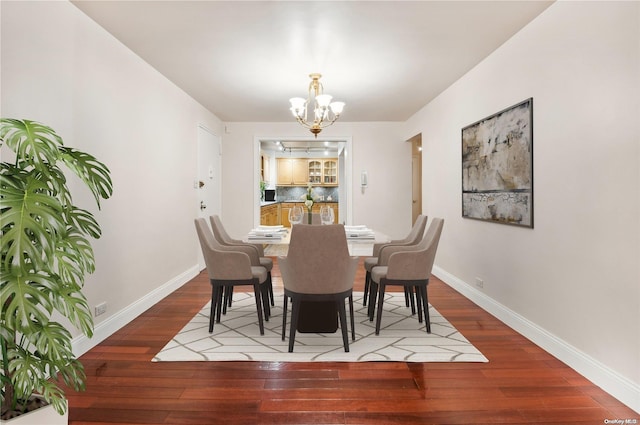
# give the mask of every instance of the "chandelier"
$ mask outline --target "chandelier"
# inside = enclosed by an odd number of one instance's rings
[[[333,124],[339,117],[345,105],[345,102],[331,102],[333,96],[323,93],[323,87],[320,82],[321,74],[317,73],[313,73],[308,76],[313,80],[309,85],[307,98],[296,97],[290,99],[291,106],[290,111],[299,123],[310,130],[316,138],[322,129]],[[313,121],[308,121],[307,116],[307,106],[313,105]]]

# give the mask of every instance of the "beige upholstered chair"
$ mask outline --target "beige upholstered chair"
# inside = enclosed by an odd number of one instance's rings
[[[350,257],[344,227],[341,223],[331,225],[293,225],[290,243],[287,257],[280,257],[278,261],[284,285],[284,295],[282,341],[285,337],[288,298],[292,299],[292,309],[289,342],[289,353],[293,350],[300,311],[304,306],[303,302],[331,301],[335,303],[339,316],[345,352],[349,352],[349,343],[346,323],[345,298],[349,299],[352,339],[355,339],[352,291],[359,257]]]
[[[268,273],[267,286],[269,293],[270,302],[273,307],[274,301],[271,272],[273,267],[273,259],[266,257],[265,258],[263,244],[252,244],[244,242],[243,241],[231,238],[225,229],[218,215],[212,215],[210,218],[210,223],[215,237],[222,245],[231,246],[251,246],[256,250],[259,260],[260,265],[266,268]],[[231,297],[229,297],[229,301],[231,301]]]
[[[419,322],[422,323],[422,310],[424,314],[427,333],[431,332],[428,308],[427,286],[429,282],[437,248],[444,222],[442,218],[434,218],[431,223],[422,240],[416,245],[386,247],[382,250],[378,266],[374,267],[371,272],[371,285],[378,289],[378,299],[376,323],[376,335],[379,335],[384,303],[384,297],[387,285],[397,285],[416,290]]]
[[[376,291],[371,291],[370,284],[370,280],[371,270],[378,264],[380,251],[386,246],[398,246],[415,245],[420,241],[424,233],[427,221],[427,216],[423,215],[419,215],[416,219],[409,234],[405,238],[391,241],[386,243],[375,243],[373,249],[373,256],[364,259],[365,275],[365,283],[363,299],[363,306],[367,305],[367,297],[371,298],[369,309],[369,315],[372,319],[375,311]],[[410,291],[406,290],[405,293],[407,307],[412,302],[412,311],[415,311],[413,305],[413,299],[410,295]]]
[[[236,246],[231,247],[222,245],[217,241],[206,222],[204,218],[196,218],[195,224],[210,281],[212,288],[211,307],[209,325],[209,333],[213,332],[214,320],[219,323],[223,306],[223,289],[228,286],[245,285],[253,285],[261,335],[264,335],[263,306],[268,303],[268,292],[266,291],[267,271],[264,267],[254,264],[259,263],[257,255],[254,249],[250,247]],[[268,316],[265,312],[265,316],[268,321]]]

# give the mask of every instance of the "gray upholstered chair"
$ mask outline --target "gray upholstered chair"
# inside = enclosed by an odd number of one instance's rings
[[[374,244],[372,257],[365,258],[364,263],[364,267],[366,272],[365,277],[365,284],[363,298],[363,306],[367,306],[367,296],[370,300],[369,315],[372,318],[375,311],[376,291],[371,291],[370,284],[370,278],[371,270],[378,264],[380,251],[386,246],[396,246],[415,245],[420,241],[424,233],[427,221],[427,216],[423,215],[418,215],[409,233],[405,238],[383,243],[378,243]],[[415,311],[413,305],[413,300],[408,289],[405,293],[407,307],[411,301],[412,307],[412,312]]]
[[[259,260],[260,265],[266,268],[268,273],[267,284],[271,306],[275,305],[274,300],[271,272],[273,268],[273,259],[266,257],[265,258],[263,244],[253,244],[244,242],[230,237],[226,231],[218,215],[212,215],[210,218],[210,223],[215,237],[222,245],[231,246],[251,246],[256,250]],[[229,303],[231,300],[231,294],[229,294]]]
[[[428,311],[429,307],[428,302],[427,289],[438,245],[444,222],[442,218],[434,218],[431,223],[423,238],[417,245],[399,246],[390,246],[382,249],[379,264],[372,268],[371,275],[371,286],[378,289],[378,299],[376,323],[376,335],[380,333],[381,319],[384,307],[384,298],[387,285],[399,285],[416,291],[417,307],[419,320],[421,324],[423,310],[427,333],[431,332],[429,315]]]
[[[348,332],[346,322],[345,299],[349,299],[351,329],[352,337],[355,341],[352,291],[359,257],[350,257],[344,228],[342,224],[325,225],[293,225],[288,253],[287,257],[279,257],[278,261],[282,277],[284,290],[282,341],[285,337],[288,298],[292,300],[292,308],[289,341],[289,353],[293,350],[300,312],[305,303],[323,301],[333,302],[338,313],[345,352],[349,352]]]
[[[231,247],[222,245],[217,241],[204,218],[196,218],[195,225],[203,254],[212,289],[211,304],[209,326],[209,333],[213,332],[214,320],[219,324],[223,306],[223,293],[225,287],[240,285],[252,285],[254,289],[255,299],[259,322],[260,333],[264,336],[263,308],[268,302],[268,294],[266,290],[267,270],[259,265],[254,265],[259,261],[255,251],[252,247],[235,246]],[[265,312],[264,316],[268,321],[268,316]]]

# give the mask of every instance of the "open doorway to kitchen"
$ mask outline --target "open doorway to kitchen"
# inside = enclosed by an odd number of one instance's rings
[[[420,133],[419,135],[414,136],[408,140],[412,146],[412,188],[411,186],[412,194],[412,223],[415,223],[418,215],[422,214],[422,137]]]
[[[351,138],[300,138],[256,137],[254,141],[254,186],[256,190],[254,205],[254,226],[267,223],[289,225],[287,208],[291,202],[301,201],[308,184],[312,184],[314,197],[320,202],[331,203],[336,215],[336,222],[348,224],[352,222],[352,183],[352,169]],[[316,207],[321,207],[319,202]],[[274,203],[280,205],[274,207]]]

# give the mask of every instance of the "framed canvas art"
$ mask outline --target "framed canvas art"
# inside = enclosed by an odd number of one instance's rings
[[[474,123],[462,129],[462,217],[533,228],[533,98],[528,99]]]

